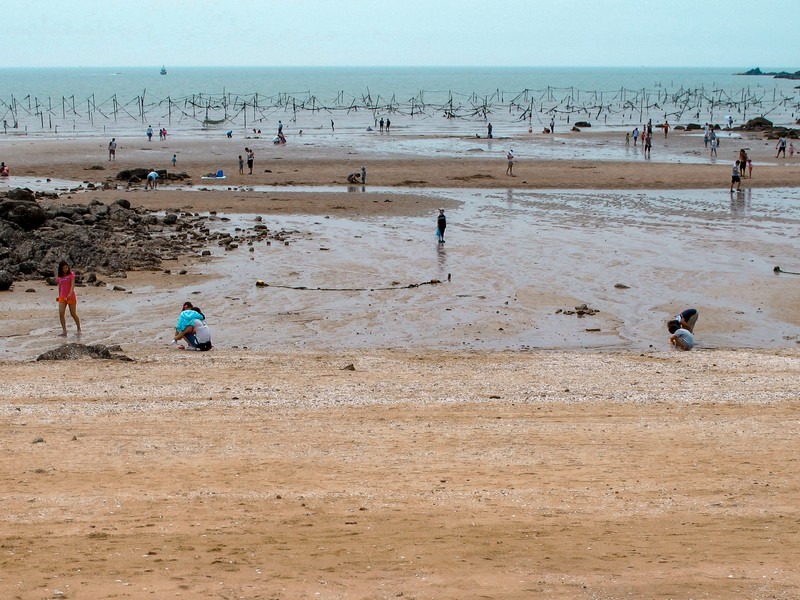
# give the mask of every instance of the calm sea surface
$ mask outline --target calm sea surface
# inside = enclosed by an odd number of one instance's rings
[[[674,124],[711,121],[722,122],[730,114],[737,123],[761,114],[780,124],[793,124],[799,112],[797,82],[766,77],[734,76],[733,69],[527,68],[172,68],[167,64],[167,75],[161,75],[159,66],[148,68],[0,69],[0,117],[6,124],[5,132],[32,135],[66,134],[89,135],[114,131],[139,131],[148,124],[197,133],[210,129],[248,130],[280,119],[311,129],[328,125],[332,118],[345,129],[362,131],[383,116],[391,118],[397,132],[465,133],[475,131],[474,122],[490,120],[503,124],[519,123],[537,129],[553,119],[560,128],[578,121],[590,121],[593,127],[626,127],[652,119],[657,123],[667,118]],[[445,126],[425,121],[435,116],[455,122]],[[469,124],[462,132],[456,124]]]

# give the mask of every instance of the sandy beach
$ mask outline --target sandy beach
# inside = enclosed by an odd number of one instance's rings
[[[612,134],[583,132],[489,140],[402,138],[376,141],[344,136],[317,143],[313,135],[277,148],[265,139],[170,139],[163,143],[120,138],[115,164],[107,162],[107,139],[2,139],[0,149],[16,183],[61,191],[56,203],[127,200],[138,206],[208,219],[210,227],[239,234],[258,218],[287,241],[191,253],[156,270],[102,276],[107,286],[78,288],[84,343],[119,344],[132,361],[35,362],[35,356],[60,344],[54,289],[42,281],[19,281],[0,297],[0,426],[0,495],[4,507],[0,583],[3,598],[185,598],[792,598],[800,595],[796,457],[800,323],[800,254],[800,160],[774,159],[774,143],[757,136],[724,139],[717,160],[707,158],[701,138],[678,131],[655,141],[650,161]],[[187,298],[205,308],[217,347],[210,353],[180,352],[167,346],[179,307]],[[698,348],[689,354],[670,350],[664,323],[687,305],[699,308]],[[140,166],[187,172],[192,182],[171,182],[155,192],[111,182],[118,171]],[[740,146],[747,147],[756,167],[739,194],[729,194],[730,167]],[[236,159],[249,145],[257,151],[253,176],[236,174]],[[447,244],[437,246],[433,227],[439,206],[449,215]],[[347,186],[345,176],[365,165],[367,186]],[[514,178],[505,176],[507,148],[517,153]],[[584,318],[564,313],[584,304],[597,312]],[[199,178],[222,167],[229,176],[222,182]]]

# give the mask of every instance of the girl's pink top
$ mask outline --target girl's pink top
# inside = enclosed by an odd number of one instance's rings
[[[67,298],[71,290],[74,296],[75,292],[72,288],[72,283],[75,278],[75,274],[72,272],[65,276],[60,276],[57,278],[59,289],[59,297],[65,299]]]

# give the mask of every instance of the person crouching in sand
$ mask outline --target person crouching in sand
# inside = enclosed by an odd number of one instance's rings
[[[687,351],[692,349],[696,344],[693,331],[699,315],[697,309],[691,308],[683,311],[672,320],[667,323],[667,328],[670,334],[670,344],[674,346],[678,349]]]

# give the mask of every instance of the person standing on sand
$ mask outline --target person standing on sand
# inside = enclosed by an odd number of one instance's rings
[[[242,156],[243,155],[239,155],[238,160],[238,170],[239,174],[244,174],[244,160]]]
[[[387,118],[386,121],[386,132],[389,133],[391,124],[391,122],[389,118]]]
[[[669,132],[670,126],[667,120],[666,119],[663,127],[664,131],[664,136],[666,140],[667,137]]]
[[[554,132],[554,125],[555,127],[554,117],[551,117],[550,124],[550,133],[553,134]]]
[[[506,175],[514,177],[513,173],[514,155],[513,150],[509,150],[507,154],[507,164]]]
[[[363,166],[361,168],[361,183],[364,184],[366,183],[366,168],[367,167]]]
[[[108,145],[109,161],[115,161],[115,156],[117,145],[117,144],[114,137]]]
[[[632,133],[633,137],[634,145],[636,147],[639,136],[639,131],[638,127],[639,126],[635,127]]]
[[[382,134],[384,130],[384,120],[381,116],[381,118],[379,122],[379,130]]]
[[[786,158],[786,146],[787,144],[785,136],[781,136],[778,141],[776,145],[777,152],[776,157],[777,159],[783,152],[783,157]]]
[[[741,190],[740,165],[739,160],[736,160],[732,169],[731,183],[730,190],[731,194],[734,191],[733,188],[734,183],[737,184],[737,191]]]
[[[794,148],[793,142],[789,142],[789,157],[792,159],[795,153],[795,146]]]
[[[67,332],[65,315],[67,307],[69,307],[70,313],[77,327],[77,335],[81,335],[81,327],[80,320],[77,313],[77,299],[75,291],[75,275],[71,270],[69,264],[65,261],[61,261],[58,266],[57,278],[59,293],[57,300],[59,304],[59,317],[62,328],[62,332],[59,337],[67,337]]]
[[[335,131],[335,126],[334,121],[335,120],[331,119],[331,128],[332,132]]]
[[[177,155],[175,154],[173,154],[171,161],[173,168],[175,168],[177,164]]]
[[[494,138],[493,137],[493,132],[492,134],[493,128],[491,121],[487,126],[487,137],[490,139]]]
[[[437,218],[437,236],[439,245],[446,243],[444,237],[447,223],[444,209],[439,208],[439,214]]]
[[[718,143],[716,135],[712,135],[710,142],[711,148],[710,152],[710,156],[717,156],[717,151]]]
[[[254,153],[253,149],[246,147],[245,150],[247,154],[247,165],[249,170],[249,174],[253,174],[254,158]]]
[[[739,154],[739,159],[740,175],[743,179],[745,176],[746,170],[748,157],[747,153],[745,149],[740,149]]]
[[[151,142],[152,141],[153,131],[152,127],[148,125],[146,132],[147,137],[149,142]]]
[[[277,132],[279,136],[282,134],[283,129],[283,125],[281,120],[279,120],[278,123],[277,128]]]
[[[649,131],[645,136],[644,141],[644,155],[647,159],[650,157],[652,142],[652,135]]]

